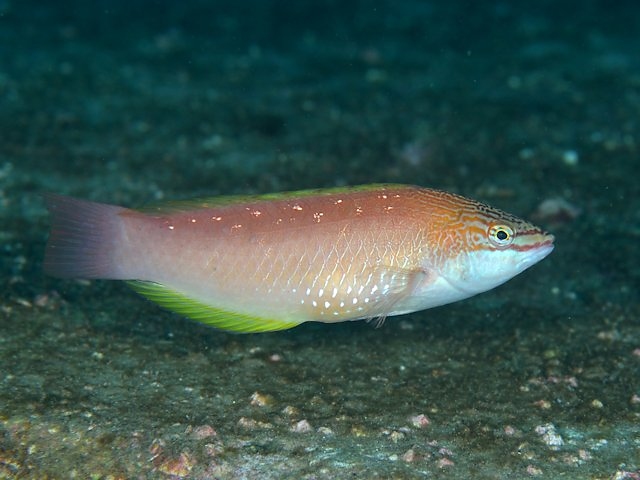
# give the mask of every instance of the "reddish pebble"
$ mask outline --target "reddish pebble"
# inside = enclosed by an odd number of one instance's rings
[[[423,428],[427,427],[430,423],[429,419],[426,415],[422,414],[421,414],[411,417],[410,417],[410,421],[413,426],[417,428]]]
[[[567,385],[571,387],[576,388],[578,387],[578,382],[576,378],[572,376],[568,377],[564,377],[564,380]]]
[[[157,438],[152,441],[152,442],[149,448],[149,451],[154,457],[162,454],[164,450],[165,442],[161,439]]]
[[[542,399],[532,403],[536,406],[542,409],[549,409],[551,408],[551,404],[549,401]]]
[[[156,468],[162,473],[180,478],[185,477],[189,474],[196,462],[195,461],[192,456],[183,451],[177,459],[168,459]]]
[[[570,222],[580,215],[581,210],[565,200],[561,198],[552,198],[543,201],[532,215],[532,219],[545,222],[555,227],[557,227]]]
[[[542,470],[532,465],[528,465],[527,468],[527,473],[532,476],[537,476],[542,474]]]
[[[449,449],[444,447],[441,447],[438,451],[439,454],[445,456],[453,456],[453,452]]]
[[[218,456],[220,454],[224,452],[224,447],[222,443],[221,442],[218,442],[214,443],[208,443],[204,445],[204,451],[207,456],[212,457]]]
[[[415,451],[413,449],[409,449],[401,457],[404,462],[410,463],[415,461],[416,457]]]
[[[203,425],[195,428],[192,434],[195,439],[200,440],[211,437],[217,436],[217,432],[209,425]]]
[[[40,294],[36,296],[34,300],[34,304],[38,307],[44,307],[48,306],[49,302],[49,296],[46,294]]]

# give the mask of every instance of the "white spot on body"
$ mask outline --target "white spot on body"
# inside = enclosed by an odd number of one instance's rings
[[[325,301],[324,303],[324,307],[327,309],[330,308],[330,304],[331,305],[329,301]]]

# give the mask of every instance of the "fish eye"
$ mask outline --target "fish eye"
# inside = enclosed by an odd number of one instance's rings
[[[494,225],[489,228],[488,233],[490,242],[498,247],[505,247],[511,244],[513,240],[514,233],[512,228],[506,225]]]

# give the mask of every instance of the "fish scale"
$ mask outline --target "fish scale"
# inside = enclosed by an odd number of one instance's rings
[[[44,261],[45,272],[62,278],[95,278],[124,280],[143,295],[165,307],[218,328],[240,332],[283,330],[307,321],[332,322],[399,315],[460,300],[495,287],[544,258],[553,248],[553,236],[517,217],[458,195],[420,187],[382,184],[348,188],[293,192],[275,195],[194,200],[134,210],[55,195],[45,197],[53,221]]]

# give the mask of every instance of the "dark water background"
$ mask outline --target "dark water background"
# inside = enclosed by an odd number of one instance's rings
[[[0,414],[0,478],[250,478],[475,478],[480,479],[543,478],[640,479],[640,53],[640,6],[637,2],[573,1],[500,2],[422,1],[68,1],[0,0]],[[218,332],[163,311],[117,283],[62,281],[44,277],[40,270],[48,223],[40,192],[51,191],[132,207],[156,200],[381,182],[415,183],[455,191],[534,220],[556,234],[556,250],[547,260],[500,288],[465,302],[389,320],[380,330],[361,322],[330,326],[309,324],[283,333],[239,336]]]

